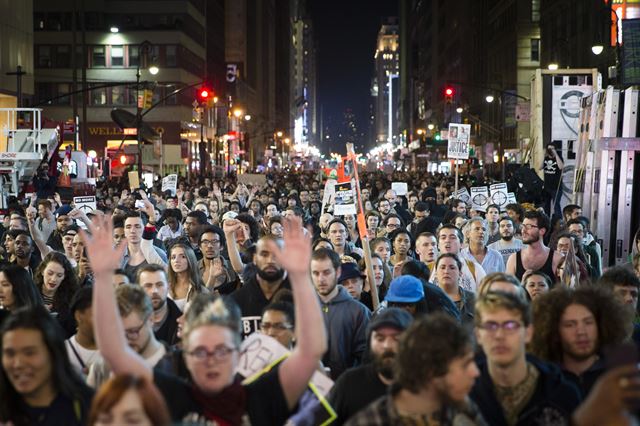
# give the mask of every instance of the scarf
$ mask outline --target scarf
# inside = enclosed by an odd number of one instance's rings
[[[240,380],[236,379],[233,383],[214,396],[207,396],[195,386],[191,389],[195,400],[201,408],[204,415],[208,420],[214,421],[221,426],[236,426],[242,424],[242,418],[246,410],[247,399],[246,395],[246,391]]]

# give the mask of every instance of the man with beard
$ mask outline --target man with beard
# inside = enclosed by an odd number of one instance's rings
[[[534,331],[531,322],[531,312],[529,304],[521,298],[511,293],[495,291],[487,293],[480,297],[476,303],[474,320],[476,338],[487,358],[478,364],[480,375],[474,385],[470,395],[472,399],[479,407],[488,424],[495,426],[544,424],[545,425],[569,425],[572,413],[578,406],[581,400],[578,388],[565,379],[557,367],[526,354],[526,346],[531,340]]]
[[[154,335],[159,340],[171,346],[179,342],[177,335],[178,325],[177,320],[182,314],[177,305],[168,297],[169,287],[165,268],[160,265],[154,264],[148,264],[138,270],[138,277],[137,281],[150,299],[152,304],[153,310],[151,317]]]
[[[279,290],[284,288],[290,290],[290,284],[286,276],[286,272],[277,261],[274,253],[270,250],[268,242],[272,241],[282,247],[283,241],[270,235],[266,235],[259,239],[253,257],[253,263],[256,269],[256,274],[250,277],[243,286],[230,295],[238,305],[242,313],[243,333],[246,336],[258,330],[262,313],[265,307],[270,304],[274,296]]]
[[[64,251],[63,238],[63,231],[70,226],[74,224],[74,220],[68,214],[73,210],[71,206],[67,205],[63,205],[55,211],[55,230],[44,237],[48,246],[57,251]]]
[[[543,240],[550,227],[549,219],[545,214],[538,211],[527,211],[524,215],[524,219],[522,223],[522,242],[528,246],[513,254],[509,258],[506,267],[506,273],[514,275],[521,281],[526,270],[539,270],[551,277],[556,276],[556,268],[563,259],[562,254],[554,251],[545,245]]]
[[[221,256],[221,248],[225,246],[224,231],[215,225],[208,225],[202,231],[199,238],[199,247],[204,257],[198,263],[198,267],[203,281],[208,289],[215,293],[224,295],[232,293],[237,287],[238,278],[235,272],[227,260]]]
[[[412,316],[404,310],[397,308],[389,308],[384,310],[371,321],[368,328],[369,351],[372,362],[345,371],[333,386],[327,398],[332,407],[336,412],[337,418],[334,424],[339,425],[345,423],[348,419],[374,401],[386,394],[388,387],[393,382],[393,363],[396,357],[401,334],[408,328],[412,321]]]
[[[597,380],[605,371],[605,363],[603,359],[603,348],[617,345],[625,341],[632,329],[633,310],[624,308],[620,300],[606,287],[584,286],[574,290],[559,288],[539,297],[534,306],[534,333],[531,345],[532,353],[544,360],[559,365],[565,377],[575,383],[582,390],[582,395],[586,398]]]
[[[511,254],[516,253],[522,250],[524,246],[523,241],[515,237],[515,224],[512,218],[506,216],[498,220],[500,240],[499,240],[488,245],[487,247],[500,252],[506,265]]]
[[[319,297],[326,327],[328,334],[328,349],[323,359],[323,363],[330,368],[330,375],[333,380],[337,379],[345,370],[359,364],[366,349],[366,331],[370,317],[370,312],[364,304],[352,298],[344,287],[338,285],[338,278],[341,274],[341,263],[339,255],[334,251],[321,247],[313,252],[311,262],[311,271],[313,284]]]
[[[467,397],[479,373],[474,361],[473,346],[470,335],[458,322],[441,312],[416,320],[406,331],[400,340],[394,366],[394,382],[391,391],[368,406],[350,419],[346,424],[350,426],[415,425],[486,425],[476,406]]]
[[[15,257],[13,263],[20,266],[30,272],[33,277],[36,267],[40,263],[38,259],[32,255],[34,248],[33,240],[28,232],[24,231],[16,231],[14,241],[14,251]]]
[[[203,256],[198,245],[198,238],[200,234],[200,228],[208,223],[206,214],[203,211],[195,210],[188,213],[185,219],[184,226],[184,233],[189,239],[192,249],[193,249],[197,259],[200,260]]]
[[[139,354],[150,368],[154,368],[163,358],[167,352],[165,346],[157,340],[153,332],[152,317],[153,309],[151,300],[142,288],[137,285],[125,284],[115,289],[118,308],[122,321],[126,338],[129,348]],[[86,383],[96,389],[110,377],[111,373],[106,361],[102,360],[91,366]],[[97,306],[96,293],[94,291],[93,306]]]

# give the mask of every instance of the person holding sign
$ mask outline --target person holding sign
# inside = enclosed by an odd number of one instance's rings
[[[318,301],[309,280],[309,268],[311,252],[311,240],[303,233],[300,219],[288,220],[285,224],[285,249],[281,248],[272,241],[270,247],[277,259],[287,270],[291,279],[295,304],[296,332],[297,343],[290,356],[279,365],[247,384],[237,381],[234,373],[239,362],[240,326],[237,316],[232,315],[220,298],[198,316],[185,324],[182,336],[185,361],[191,376],[191,382],[186,382],[176,377],[151,370],[138,355],[127,347],[122,323],[118,314],[111,283],[113,270],[117,265],[117,256],[104,256],[105,251],[112,250],[110,218],[96,220],[90,227],[91,236],[82,233],[96,277],[94,296],[94,321],[96,325],[98,346],[116,374],[132,374],[154,381],[165,397],[174,422],[181,422],[194,417],[220,424],[241,424],[247,421],[254,425],[284,424],[293,409],[297,404],[327,347],[327,339]],[[116,249],[121,256],[124,246]]]

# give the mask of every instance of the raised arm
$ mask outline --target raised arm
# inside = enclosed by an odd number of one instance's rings
[[[116,374],[130,374],[140,376],[152,380],[152,371],[144,362],[143,358],[129,347],[126,340],[124,328],[118,311],[112,282],[113,272],[119,266],[126,244],[113,248],[112,237],[113,226],[110,216],[98,217],[89,226],[91,235],[80,230],[94,274],[95,280],[93,291],[93,318],[97,344],[101,354]]]
[[[301,221],[298,217],[284,221],[284,250],[280,248],[274,241],[269,241],[269,245],[279,262],[287,271],[291,284],[295,305],[296,345],[291,355],[281,365],[279,371],[280,382],[290,410],[294,407],[305,390],[323,355],[327,349],[327,336],[319,303],[310,278],[311,242],[309,237],[304,234]]]
[[[42,232],[35,223],[35,219],[31,216],[28,216],[28,225],[29,231],[33,240],[35,244],[38,248],[40,252],[42,258],[44,258],[49,252],[53,251],[46,243],[43,236]]]
[[[235,232],[242,227],[242,223],[240,221],[233,219],[228,219],[223,222],[223,229],[225,236],[227,247],[227,251],[231,265],[237,274],[242,274],[245,266],[242,261],[235,236]]]

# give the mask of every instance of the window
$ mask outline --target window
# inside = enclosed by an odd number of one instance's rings
[[[531,0],[531,21],[534,22],[539,22],[540,20],[540,0]]]
[[[111,66],[114,67],[123,67],[124,65],[124,47],[120,45],[121,46],[111,46]]]
[[[130,45],[128,48],[129,62],[128,66],[131,67],[137,67],[139,63],[139,47]]]
[[[60,45],[56,46],[55,67],[60,68],[69,68],[71,59],[70,54],[70,46],[66,45]]]
[[[166,56],[166,66],[169,67],[173,67],[177,66],[177,46],[175,45],[168,45],[165,50]]]
[[[58,83],[57,86],[57,91],[56,95],[59,96],[66,94],[70,92],[70,85],[67,83]],[[70,98],[71,97],[67,96],[66,97],[62,97],[55,100],[55,104],[65,105],[69,105],[71,102],[70,103]]]
[[[540,39],[531,39],[531,61],[538,62],[540,61]]]
[[[41,68],[47,68],[51,67],[51,46],[46,46],[42,45],[38,47],[37,66]]]
[[[92,60],[91,67],[95,68],[98,67],[105,67],[106,65],[105,46],[93,46],[91,52],[91,56]]]
[[[107,88],[94,88],[92,87],[90,94],[91,105],[106,105],[107,103]]]
[[[126,103],[125,88],[124,86],[115,86],[111,88],[111,92],[112,98],[111,104],[116,105],[125,105]]]

